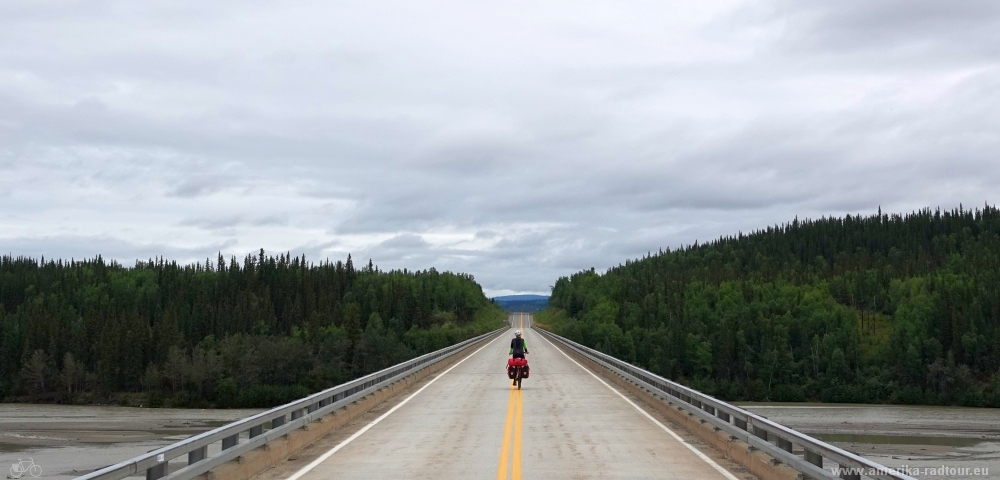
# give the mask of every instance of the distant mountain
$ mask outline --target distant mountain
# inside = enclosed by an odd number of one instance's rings
[[[544,300],[546,301],[551,297],[543,295],[522,294],[520,295],[511,295],[494,297],[493,299],[498,302],[521,301],[531,301]]]
[[[510,295],[495,297],[492,299],[504,310],[510,312],[525,312],[529,313],[539,311],[547,307],[549,302],[549,296],[537,295]]]

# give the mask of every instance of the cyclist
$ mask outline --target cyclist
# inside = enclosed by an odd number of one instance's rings
[[[515,330],[515,337],[511,341],[509,354],[512,358],[525,360],[525,354],[529,353],[527,349],[525,340],[522,337],[521,330]],[[515,378],[513,381],[513,385],[517,385],[519,380]],[[526,363],[523,369],[527,369]]]
[[[525,358],[524,354],[529,353],[527,349],[525,340],[522,338],[522,334],[520,330],[515,330],[515,338],[512,339],[511,342],[509,354],[514,358],[526,359]]]

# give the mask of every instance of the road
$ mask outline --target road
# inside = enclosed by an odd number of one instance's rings
[[[289,480],[400,478],[466,479],[641,478],[672,479],[736,479],[732,475],[642,411],[530,329],[531,315],[513,314],[510,322],[525,333],[531,374],[520,391],[513,388],[505,373],[511,334],[505,334],[461,361],[347,438],[340,439],[311,462],[285,478]]]

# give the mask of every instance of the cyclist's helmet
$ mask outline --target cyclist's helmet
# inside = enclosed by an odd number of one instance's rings
[[[520,337],[522,334],[520,330],[516,330],[515,332],[515,336],[518,337]]]

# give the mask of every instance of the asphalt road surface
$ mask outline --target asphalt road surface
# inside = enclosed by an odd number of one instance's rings
[[[287,480],[400,478],[467,479],[645,478],[668,479],[737,479],[698,449],[684,442],[682,432],[675,432],[639,408],[530,329],[531,315],[514,313],[510,319],[512,326],[525,332],[531,376],[523,381],[522,390],[513,388],[505,373],[512,331],[505,334],[442,373],[373,420],[368,420],[351,435],[325,446],[308,464],[288,473]]]

